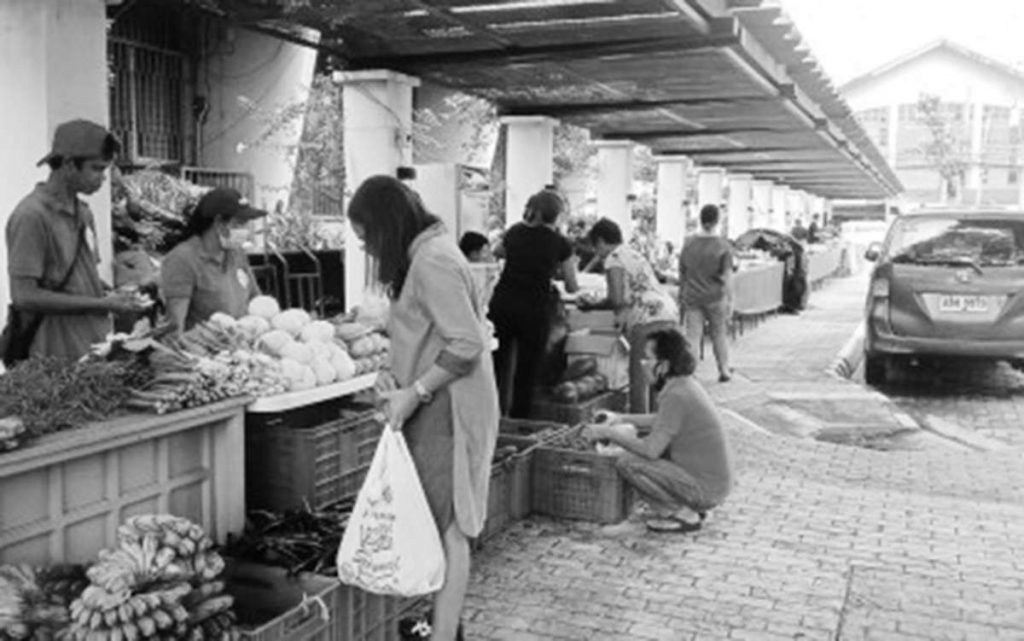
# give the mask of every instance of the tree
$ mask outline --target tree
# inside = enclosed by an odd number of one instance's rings
[[[938,96],[922,93],[917,104],[918,117],[928,129],[930,137],[920,148],[925,158],[938,173],[942,180],[944,191],[943,196],[947,201],[957,202],[962,198],[964,180],[968,164],[968,154],[967,147],[954,123],[949,106],[944,104]]]

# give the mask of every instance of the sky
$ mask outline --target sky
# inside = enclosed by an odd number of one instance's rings
[[[840,84],[915,50],[939,38],[946,38],[1004,63],[1024,66],[1024,0],[777,0],[794,23],[815,56],[835,83]]]

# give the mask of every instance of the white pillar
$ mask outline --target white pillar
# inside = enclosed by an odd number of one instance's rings
[[[698,212],[704,205],[713,204],[720,206],[722,204],[724,188],[725,170],[720,168],[700,168],[697,173],[697,198]]]
[[[787,209],[790,214],[790,226],[795,223],[797,219],[801,220],[806,227],[809,223],[806,214],[805,208],[804,193],[800,190],[791,190],[787,193]]]
[[[972,104],[972,118],[970,122],[970,160],[968,176],[968,187],[975,190],[975,203],[980,203],[981,193],[984,188],[982,181],[982,157],[985,136],[983,115],[985,107],[979,102]]]
[[[618,224],[627,243],[632,234],[632,209],[629,197],[632,192],[632,155],[633,143],[629,141],[598,141],[593,143],[597,151],[598,180],[597,189],[597,201],[598,215],[612,220]]]
[[[766,180],[753,180],[751,186],[751,195],[754,217],[753,227],[758,228],[770,228],[772,225],[771,215],[773,182]]]
[[[899,120],[899,105],[894,103],[888,107],[887,152],[887,160],[891,168],[895,170],[897,166],[898,152],[897,146],[899,138],[898,135],[900,123]]]
[[[106,4],[104,0],[6,0],[0,3],[0,71],[0,135],[5,151],[0,156],[0,228],[4,230],[9,215],[19,201],[31,191],[36,183],[46,179],[49,169],[34,164],[50,150],[53,134],[58,124],[72,119],[83,118],[105,125],[109,122],[106,35]],[[100,274],[112,282],[112,234],[109,180],[100,191],[87,199],[95,216],[100,256]],[[4,320],[9,299],[6,243],[0,240],[0,325]]]
[[[543,116],[510,116],[501,118],[501,123],[507,127],[506,162],[505,225],[507,227],[521,220],[524,212],[525,205],[530,196],[548,184],[552,184],[554,175],[553,152],[554,128],[557,124],[556,120]]]
[[[334,81],[343,84],[346,187],[345,203],[364,180],[375,175],[384,174],[394,176],[398,166],[412,164],[412,119],[413,89],[420,84],[417,78],[386,70],[335,72]],[[345,224],[345,288],[346,308],[350,309],[362,301],[368,285],[367,258],[350,226]]]
[[[656,156],[654,159],[657,164],[656,221],[657,235],[660,241],[672,243],[675,248],[681,247],[686,233],[686,211],[683,204],[686,199],[687,177],[693,162],[684,156]]]
[[[752,199],[752,176],[748,174],[728,174],[729,196],[727,204],[728,218],[728,237],[734,239],[752,227],[753,222],[750,210]]]
[[[777,231],[785,232],[789,232],[787,216],[789,187],[776,185],[772,187],[772,208],[771,222],[769,226]]]

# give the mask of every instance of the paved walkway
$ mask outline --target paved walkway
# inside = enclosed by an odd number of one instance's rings
[[[880,451],[825,442],[762,429],[743,415],[768,397],[831,399],[837,411],[856,414],[850,399],[858,399],[865,417],[883,421],[877,397],[850,382],[835,379],[823,373],[859,318],[863,279],[835,281],[812,297],[812,308],[800,316],[773,319],[737,341],[737,380],[726,385],[706,384],[724,408],[739,478],[734,493],[703,530],[693,535],[650,535],[636,519],[614,528],[534,518],[514,526],[478,554],[465,615],[469,639],[818,639],[825,640],[882,639],[1024,639],[1024,464],[1019,451],[978,452],[956,447],[932,447],[919,450]],[[705,361],[698,374],[711,381],[714,367]]]

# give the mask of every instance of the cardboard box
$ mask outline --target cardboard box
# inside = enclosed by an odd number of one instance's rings
[[[576,357],[593,357],[597,359],[599,373],[603,374],[608,380],[610,389],[615,390],[626,388],[629,384],[629,354],[630,350],[628,341],[619,334],[592,333],[588,329],[570,333],[567,339],[565,350],[570,362]]]
[[[618,334],[618,330],[616,326],[614,311],[605,310],[581,311],[577,309],[571,308],[568,311],[568,322],[570,331],[589,330],[593,333]]]

